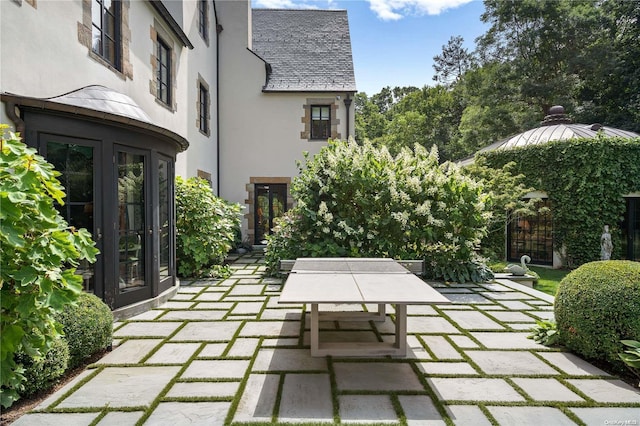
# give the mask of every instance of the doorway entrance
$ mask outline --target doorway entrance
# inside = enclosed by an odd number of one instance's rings
[[[267,235],[271,234],[273,226],[274,219],[281,216],[285,213],[287,205],[287,184],[255,184],[255,191],[254,215],[255,219],[255,244],[265,244]]]
[[[97,141],[46,134],[42,134],[41,146],[45,157],[61,174],[58,178],[65,189],[64,205],[56,204],[56,208],[69,225],[78,228],[86,228],[91,234],[100,252],[95,263],[91,264],[84,259],[76,270],[83,278],[85,291],[101,295],[102,289],[103,266],[102,215],[102,195],[100,177],[96,172],[100,163],[100,152]]]
[[[640,197],[636,198],[626,198],[627,206],[623,222],[621,226],[622,234],[622,255],[623,259],[638,261],[640,261]]]

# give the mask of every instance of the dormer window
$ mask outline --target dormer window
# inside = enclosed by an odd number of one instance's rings
[[[331,137],[331,107],[328,105],[323,105],[321,106],[311,106],[311,139],[327,139]]]

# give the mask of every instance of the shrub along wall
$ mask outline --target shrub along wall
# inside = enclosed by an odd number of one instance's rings
[[[610,226],[614,247],[613,258],[621,258],[621,231],[619,226],[626,208],[625,194],[640,191],[640,138],[628,139],[599,136],[593,139],[574,139],[508,150],[486,152],[478,155],[485,158],[489,167],[500,168],[511,161],[515,162],[514,173],[524,174],[526,184],[547,193],[550,200],[554,226],[554,244],[556,251],[561,252],[562,246],[566,250],[564,262],[568,267],[574,267],[590,261],[598,260],[600,256],[600,236],[605,224]]]

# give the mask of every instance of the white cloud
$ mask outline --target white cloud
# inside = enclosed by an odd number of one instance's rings
[[[474,0],[369,0],[371,10],[375,12],[378,17],[383,20],[398,20],[408,15],[421,15],[425,14],[432,15],[437,15],[448,9],[455,8]]]
[[[299,0],[252,0],[252,6],[255,7],[273,9],[317,9],[318,7],[317,1]]]

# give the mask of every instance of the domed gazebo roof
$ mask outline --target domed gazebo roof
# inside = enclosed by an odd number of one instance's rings
[[[496,150],[510,149],[514,148],[547,143],[551,141],[575,138],[594,138],[600,133],[610,137],[635,138],[640,137],[639,134],[629,131],[604,126],[600,124],[585,124],[573,123],[571,119],[566,115],[563,106],[554,106],[549,109],[549,113],[540,124],[540,126],[498,141],[479,150],[478,153]],[[461,161],[460,165],[466,165],[473,162],[473,157]]]

